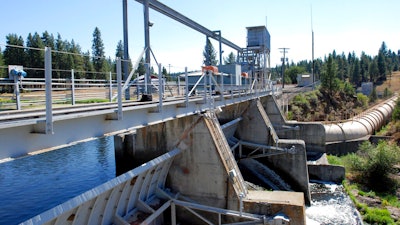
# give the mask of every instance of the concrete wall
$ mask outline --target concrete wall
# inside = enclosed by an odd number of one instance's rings
[[[312,151],[325,152],[325,128],[321,123],[317,122],[304,122],[290,121],[286,121],[285,117],[282,115],[277,103],[273,96],[266,96],[260,100],[270,120],[273,125],[278,136],[282,139],[299,139],[304,141],[306,145],[307,150]]]
[[[263,214],[271,216],[279,213],[288,216],[290,220],[289,223],[274,223],[277,224],[285,224],[302,225],[306,224],[305,210],[304,203],[303,193],[295,192],[275,191],[271,192],[261,191],[250,191],[248,195],[248,199],[244,200],[243,205],[246,212],[258,214]]]
[[[241,115],[243,120],[239,122],[239,127],[236,132],[238,138],[244,141],[248,141],[259,144],[268,145],[274,145],[277,138],[276,134],[272,125],[268,117],[263,109],[259,107],[259,103],[256,99],[255,101],[251,101],[249,106],[247,110]]]
[[[345,169],[343,166],[331,165],[315,165],[309,164],[308,167],[309,175],[310,179],[314,180],[327,181],[336,182],[334,183],[340,184],[345,178]]]
[[[170,149],[177,147],[183,151],[180,155],[176,157],[170,168],[166,186],[197,203],[215,207],[239,210],[239,192],[247,193],[240,170],[239,170],[222,131],[222,129],[218,129],[219,125],[218,121],[206,117],[204,113],[185,117],[150,126],[137,130],[135,134],[128,134],[125,138],[118,137],[118,145],[128,147],[134,149],[128,149],[126,154],[118,151],[118,155],[133,157],[129,160],[136,165],[144,163],[162,154]],[[179,208],[179,219],[183,221],[186,219],[193,222],[193,215]],[[208,219],[217,221],[216,214],[207,214]],[[130,140],[133,146],[121,143],[124,140]],[[231,170],[234,170],[235,177],[233,178],[230,174]],[[225,163],[228,160],[232,160],[230,164]],[[226,151],[221,154],[221,149]]]
[[[309,204],[311,200],[308,183],[309,181],[308,177],[307,160],[305,144],[303,140],[294,140],[284,139],[276,134],[268,115],[264,110],[265,108],[261,107],[261,103],[256,100],[249,105],[249,109],[245,111],[242,116],[243,120],[241,121],[237,131],[237,137],[241,140],[265,145],[276,146],[289,149],[294,147],[295,151],[292,153],[287,153],[263,158],[262,162],[266,162],[268,167],[272,168],[281,175],[284,175],[286,179],[289,179],[291,184],[295,184],[296,188],[295,189],[304,193],[306,203]],[[272,104],[272,109],[276,106],[273,101],[267,104]]]

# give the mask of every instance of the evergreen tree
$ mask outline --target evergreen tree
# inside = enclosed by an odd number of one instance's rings
[[[120,40],[117,45],[116,50],[115,56],[120,58],[121,59],[125,58],[124,57],[124,48],[122,40]],[[124,62],[122,62],[122,74],[125,74],[125,70],[124,65],[123,67]],[[114,67],[114,71],[116,71],[116,64]]]
[[[314,60],[314,72],[315,80],[319,80],[321,76],[323,65],[322,59],[318,59]]]
[[[38,70],[35,68],[44,68],[44,51],[37,49],[44,49],[44,44],[41,38],[37,32],[35,32],[33,36],[30,32],[28,35],[27,42],[26,44],[27,50],[26,50],[28,58],[27,63],[27,67],[33,68],[33,69],[29,71],[30,75],[30,77],[37,78],[44,78],[44,74],[43,70]]]
[[[321,74],[321,87],[331,94],[337,91],[339,87],[339,81],[337,77],[337,66],[333,59],[332,55],[329,55],[329,56],[325,65],[324,64],[324,69],[322,73]]]
[[[84,78],[88,79],[92,79],[94,78],[94,74],[92,73],[94,70],[94,68],[91,60],[90,59],[90,53],[88,50],[85,54],[84,52],[83,61],[84,72],[85,70],[86,72]]]
[[[168,73],[165,67],[162,68],[162,73],[163,77],[167,77]]]
[[[92,58],[94,69],[97,72],[104,72],[105,70],[105,57],[104,59],[105,54],[104,49],[104,45],[101,37],[101,33],[98,27],[96,27],[93,33],[92,48]]]
[[[360,63],[358,58],[355,58],[353,62],[353,64],[351,74],[351,80],[354,85],[359,86],[361,85],[361,80],[362,78],[360,72]]]
[[[3,55],[4,59],[4,63],[7,65],[18,65],[27,66],[26,61],[26,53],[23,48],[15,47],[12,46],[19,46],[23,47],[24,45],[24,41],[22,37],[20,35],[18,38],[17,34],[10,34],[6,36],[6,43],[7,45],[4,51]]]
[[[364,51],[361,54],[360,62],[360,66],[361,80],[363,82],[367,82],[368,80],[368,72],[370,61],[369,57],[366,55]]]
[[[81,48],[78,43],[77,45],[73,39],[72,40],[70,46],[70,47],[68,50],[68,52],[72,53],[73,63],[73,67],[76,72],[74,74],[75,78],[78,79],[82,77],[83,75],[81,71],[83,71],[85,70],[84,65],[84,58],[82,55]]]
[[[399,69],[400,65],[399,58],[394,51],[393,53],[392,51],[391,60],[393,64],[393,71],[399,71],[400,67]]]
[[[143,75],[146,73],[146,69],[144,65],[144,58],[142,58],[139,63],[137,69],[135,71],[136,74]]]
[[[205,65],[208,66],[210,65],[215,66],[218,64],[218,60],[216,58],[217,53],[216,52],[209,38],[207,38],[205,47],[203,52],[204,62]]]
[[[297,75],[300,74],[304,74],[306,71],[304,67],[296,66],[292,66],[285,70],[285,82],[290,82],[292,84],[297,83]]]
[[[377,62],[377,58],[375,57],[374,61],[373,59],[369,66],[369,81],[374,83],[376,82],[379,75],[379,70]]]
[[[236,63],[236,58],[235,53],[234,55],[232,51],[228,56],[228,58],[227,56],[224,60],[224,63],[225,65],[234,64]]]
[[[388,52],[387,47],[385,42],[382,42],[381,46],[378,53],[378,59],[377,64],[378,62],[379,76],[378,80],[386,80],[386,75],[388,71],[387,70],[387,60]]]
[[[44,46],[49,47],[53,50],[55,50],[55,40],[53,34],[50,34],[46,31],[42,33],[42,37],[41,38],[43,42]]]
[[[7,77],[7,68],[4,63],[3,54],[1,48],[0,49],[0,78],[4,78]]]
[[[386,62],[385,57],[383,52],[379,51],[377,60],[377,64],[379,73],[379,75],[378,79],[382,80],[386,80]]]
[[[61,71],[64,70],[68,70],[72,69],[69,56],[66,53],[68,50],[67,42],[63,40],[61,36],[58,32],[57,38],[55,42],[55,49],[56,51],[53,58],[54,63],[54,67],[53,68],[55,72],[55,78],[63,78],[67,75]]]
[[[124,48],[122,40],[119,40],[119,41],[116,48],[116,52],[115,56],[118,57],[120,57],[122,59],[124,56]]]
[[[72,54],[71,55],[72,44],[66,40],[64,42],[65,47],[67,52],[62,54],[66,55],[64,56],[66,60],[63,66],[64,66],[65,70],[68,70],[68,72],[63,72],[62,75],[63,78],[70,78],[71,76],[70,70],[75,68],[74,62],[74,58]]]
[[[349,70],[349,65],[348,61],[344,52],[343,51],[341,57],[343,64],[343,68],[342,72],[343,76],[343,80],[349,78],[350,68]]]

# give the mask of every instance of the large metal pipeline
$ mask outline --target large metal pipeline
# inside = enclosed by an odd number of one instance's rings
[[[361,139],[373,134],[389,121],[395,106],[398,97],[396,96],[389,99],[382,103],[381,103],[365,112],[349,120],[344,122],[336,123],[324,124],[325,134],[325,143],[340,142]]]

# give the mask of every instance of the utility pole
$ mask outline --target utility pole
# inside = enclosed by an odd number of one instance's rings
[[[123,31],[124,47],[123,66],[124,73],[123,76],[123,80],[126,82],[129,75],[128,67],[129,65],[129,54],[128,49],[129,51],[128,44],[128,31],[127,6],[127,0],[123,0]],[[125,91],[125,98],[126,100],[130,100],[130,90],[128,85],[127,88]]]
[[[288,60],[286,57],[286,53],[288,53],[287,51],[291,48],[287,48],[283,47],[285,48],[278,48],[282,50],[279,52],[283,53],[283,58],[281,58],[282,64],[282,89],[284,88],[284,79],[285,65],[285,61],[289,61]]]

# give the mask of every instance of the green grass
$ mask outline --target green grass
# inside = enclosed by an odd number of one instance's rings
[[[0,98],[0,103],[15,103],[15,100],[9,99],[10,98],[4,99],[6,98]]]
[[[339,165],[343,166],[343,164],[344,166],[343,157],[333,156],[335,155],[327,155],[327,157],[329,164],[334,165]]]
[[[388,210],[384,208],[368,207],[368,205],[359,202],[356,197],[353,193],[357,191],[359,195],[371,197],[375,197],[377,194],[371,191],[367,192],[363,192],[357,184],[349,184],[348,181],[343,181],[343,185],[350,198],[351,199],[362,216],[364,221],[371,224],[395,224],[395,222]],[[382,205],[389,205],[396,207],[395,205],[399,203],[396,196],[391,196],[387,198],[392,200],[389,200],[394,202],[394,206],[388,201],[384,200],[382,201]]]
[[[109,100],[107,99],[87,99],[83,100],[78,100],[74,102],[78,104],[83,104],[96,103],[100,103],[109,102]]]

